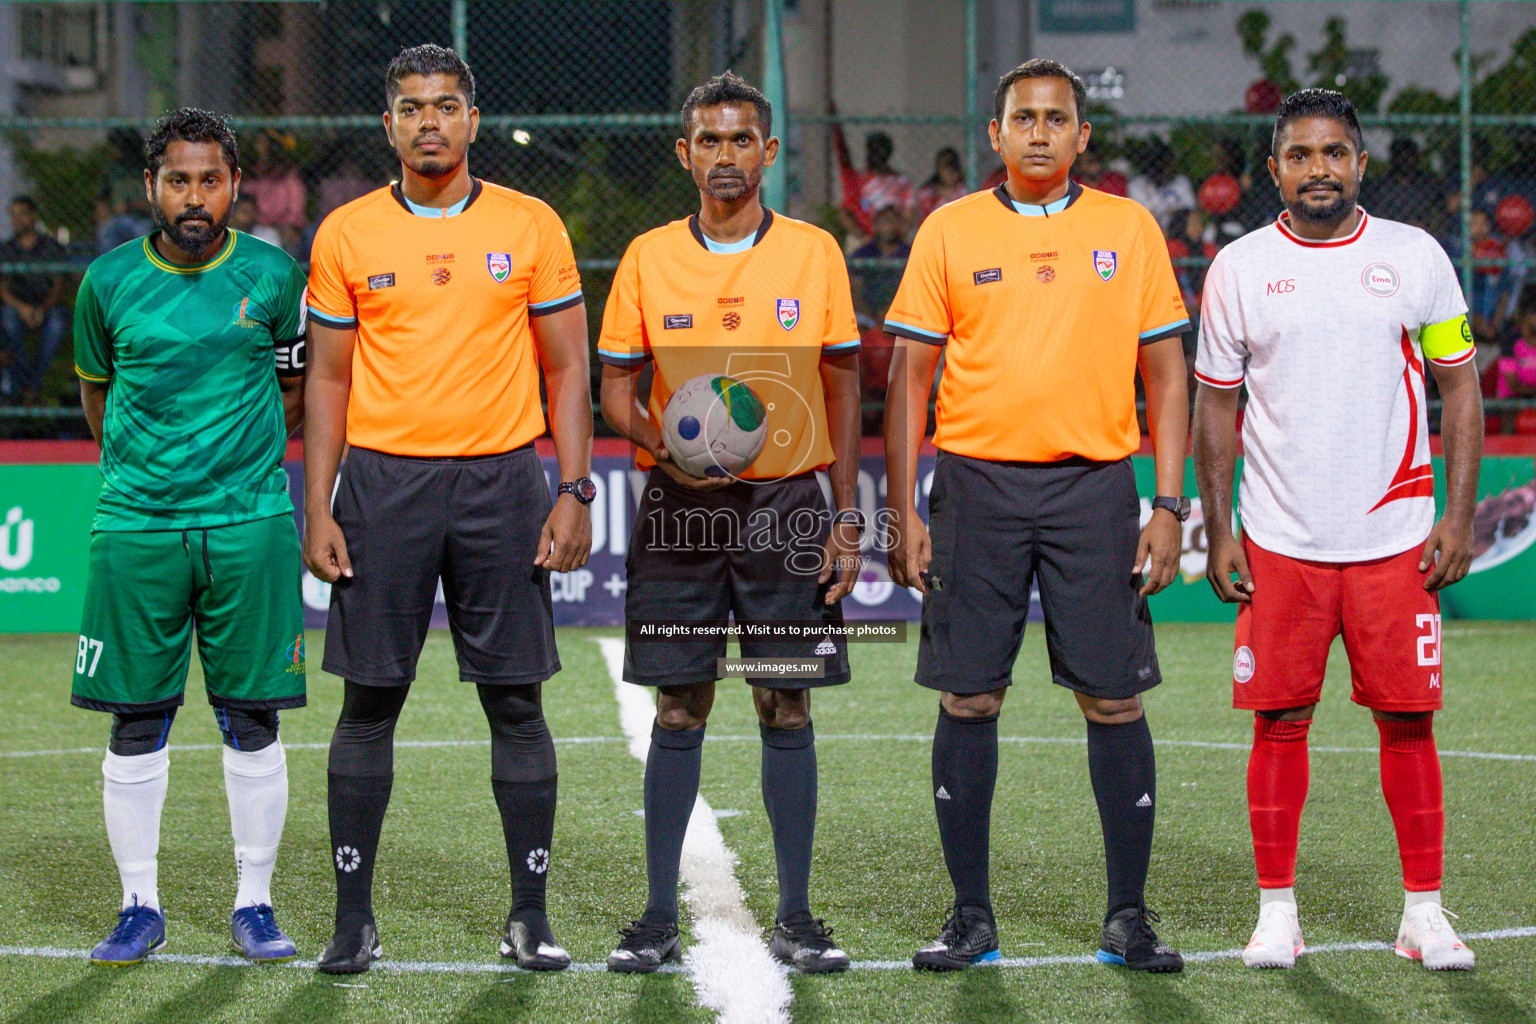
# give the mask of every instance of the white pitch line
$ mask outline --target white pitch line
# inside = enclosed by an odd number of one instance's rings
[[[818,734],[817,742],[932,742],[932,734],[829,734]],[[1519,762],[1536,762],[1536,754],[1446,750],[1439,750],[1440,757]],[[1248,743],[1187,740],[1156,739],[1155,744],[1160,747],[1177,747],[1247,752],[1251,749]],[[397,740],[395,749],[421,749],[485,747],[489,740]],[[0,758],[23,758],[104,753],[102,746],[27,751],[0,751]],[[1080,737],[998,736],[999,743],[1034,745],[1083,745],[1086,739]],[[629,742],[633,749],[633,741],[611,736],[555,737],[556,745],[594,745]],[[1380,753],[1377,747],[1309,746],[1310,752],[1373,755]],[[744,734],[709,735],[707,742],[760,742],[760,736]],[[287,751],[329,750],[329,743],[284,743]],[[219,744],[172,745],[172,752],[219,750]]]
[[[489,745],[489,739],[475,740],[398,740],[394,742],[394,749],[484,747]],[[18,758],[103,753],[105,747],[82,747],[27,751],[0,751],[0,757]],[[554,738],[556,745],[589,745],[626,742],[622,737],[610,736]],[[221,749],[221,744],[171,744],[169,749],[174,752],[214,751]],[[329,750],[330,742],[284,743],[284,749],[288,751],[309,750]]]
[[[685,897],[692,912],[694,941],[683,958],[701,1004],[718,1013],[721,1024],[789,1024],[789,1005],[794,994],[781,967],[770,956],[757,924],[745,908],[745,896],[734,874],[736,856],[726,845],[711,807],[700,793],[692,810],[682,849],[681,876],[687,887]],[[630,754],[645,764],[655,715],[654,698],[649,690],[623,681],[624,639],[609,637],[595,639],[607,663],[619,705],[620,725],[628,738]]]
[[[374,963],[372,972],[419,974],[523,974],[514,964],[476,961],[403,961],[381,960]],[[314,971],[316,962],[295,960],[280,964],[260,965],[241,957],[154,953],[144,963],[188,966],[285,968]],[[1028,969],[1057,966],[1102,966],[1092,954],[1063,955],[1005,958],[977,969]],[[49,947],[0,946],[0,957],[72,960],[87,960],[90,950]],[[1304,957],[1351,952],[1384,952],[1393,950],[1393,944],[1379,941],[1360,941],[1308,946]],[[1460,937],[1467,942],[1488,942],[1536,937],[1536,925],[1464,934]],[[1182,955],[1188,964],[1240,959],[1242,948],[1187,952]],[[914,970],[910,960],[854,961],[850,969],[858,971]],[[574,973],[606,973],[606,964],[596,963],[574,963],[568,970]],[[684,968],[669,964],[661,969],[667,973],[690,973]],[[783,974],[788,970],[775,967]]]

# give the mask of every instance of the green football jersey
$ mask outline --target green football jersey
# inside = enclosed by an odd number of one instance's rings
[[[277,375],[302,374],[306,276],[284,250],[232,229],[220,252],[201,265],[185,267],[168,263],[153,249],[153,235],[122,245],[94,261],[81,282],[74,314],[75,371],[85,380],[109,384],[104,421],[101,467],[104,480],[93,525],[95,531],[137,531],[223,526],[292,512],[282,460],[285,450],[284,416]]]

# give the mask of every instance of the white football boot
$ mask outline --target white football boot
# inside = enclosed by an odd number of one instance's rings
[[[1472,970],[1475,962],[1475,955],[1458,937],[1446,917],[1447,913],[1438,903],[1421,903],[1404,910],[1395,947],[1398,956],[1420,961],[1428,970]]]
[[[1242,955],[1243,964],[1251,968],[1290,968],[1295,965],[1296,957],[1304,952],[1305,948],[1300,928],[1296,903],[1270,902],[1261,906],[1259,920],[1251,938]]]

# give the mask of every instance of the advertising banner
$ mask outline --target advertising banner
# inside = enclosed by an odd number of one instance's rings
[[[0,465],[0,632],[78,632],[87,567],[89,532],[102,476],[95,465],[54,464],[50,465]]]
[[[101,477],[95,464],[0,464],[0,632],[73,632],[78,629],[87,563],[90,524]],[[1446,618],[1536,619],[1536,460],[1529,456],[1490,456],[1483,460],[1474,526],[1475,559],[1470,576],[1441,597]],[[578,571],[551,576],[556,621],[562,625],[622,626],[626,552],[645,479],[626,456],[595,456],[592,474],[598,493],[592,507],[593,541],[590,562]],[[1185,528],[1179,578],[1151,601],[1154,621],[1231,621],[1236,609],[1216,600],[1204,577],[1207,551],[1203,510],[1197,498]],[[917,619],[921,607],[917,594],[892,583],[874,528],[864,538],[865,563],[858,585],[844,605],[848,619]],[[887,498],[883,459],[869,455],[861,460],[857,502],[872,524]],[[304,572],[303,591],[307,626],[324,627],[330,587]],[[1150,516],[1155,470],[1150,457],[1133,458],[1145,521]],[[925,518],[934,461],[926,457],[919,464],[918,509]],[[286,463],[294,506],[303,509],[301,462]],[[553,457],[543,459],[552,490],[559,474]],[[1443,463],[1436,459],[1437,497],[1444,503]],[[440,592],[433,625],[447,625]],[[1193,466],[1188,467],[1186,492],[1193,496]],[[1040,617],[1037,598],[1031,616]]]

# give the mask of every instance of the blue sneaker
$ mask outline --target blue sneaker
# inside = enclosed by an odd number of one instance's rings
[[[91,954],[91,962],[111,966],[124,966],[140,963],[151,953],[163,947],[166,942],[165,920],[160,911],[154,908],[138,905],[136,898],[133,906],[120,911],[117,925],[109,936],[94,948]]]
[[[268,903],[237,909],[232,916],[232,942],[236,950],[249,960],[259,963],[290,961],[297,956],[296,946],[276,923],[273,909]]]

